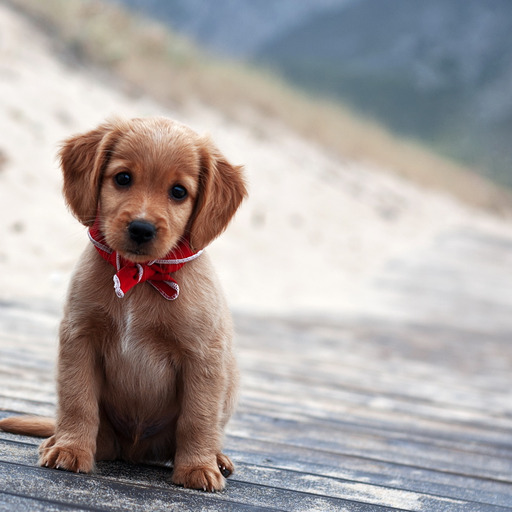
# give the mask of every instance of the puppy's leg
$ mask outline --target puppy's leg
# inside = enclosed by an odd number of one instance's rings
[[[174,483],[185,487],[214,492],[223,489],[225,485],[225,479],[220,470],[224,467],[227,475],[233,468],[230,460],[221,454],[222,434],[222,416],[224,405],[224,395],[226,390],[224,368],[222,364],[210,365],[202,359],[195,361],[187,361],[183,370],[183,393],[180,416],[178,420],[176,435],[176,452],[172,479]]]
[[[223,432],[226,425],[233,413],[236,406],[239,382],[239,373],[237,363],[234,356],[230,351],[226,358],[226,367],[225,371],[227,388],[224,401],[224,405],[221,420],[221,430]],[[220,453],[217,456],[217,461],[220,471],[225,478],[229,477],[235,470],[234,465],[227,455]]]
[[[96,441],[99,425],[99,416],[98,397],[100,381],[95,352],[91,340],[91,330],[81,332],[75,327],[71,327],[65,318],[61,325],[60,338],[60,348],[58,368],[58,408],[56,428],[55,434],[41,444],[39,451],[40,455],[39,464],[43,466],[77,472],[88,472],[93,471],[96,448]]]

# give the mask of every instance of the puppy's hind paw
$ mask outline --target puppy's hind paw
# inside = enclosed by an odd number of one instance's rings
[[[217,455],[217,463],[220,471],[222,475],[226,478],[227,478],[232,474],[234,473],[234,465],[228,456],[225,455],[221,453],[220,453],[218,454]]]

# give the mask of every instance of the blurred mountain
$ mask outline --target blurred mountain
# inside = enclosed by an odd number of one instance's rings
[[[490,174],[495,180],[512,186],[512,154],[510,147],[512,134],[512,2],[505,0],[432,0],[425,2],[406,0],[360,0],[316,15],[260,48],[257,61],[267,64],[292,81],[318,94],[324,94],[349,102],[369,117],[376,118],[401,134],[426,141],[440,152],[459,159]]]
[[[207,48],[223,55],[246,58],[257,53],[261,47],[271,40],[278,39],[284,34],[303,24],[306,20],[323,13],[332,8],[343,6],[353,0],[308,0],[304,1],[290,0],[132,0],[112,0],[165,22],[176,30],[203,44]]]
[[[500,183],[512,186],[512,48],[512,3],[508,0],[385,0],[320,0],[301,2],[294,0],[117,0],[165,22],[213,51],[232,57],[242,58],[270,68],[293,83],[315,94],[346,102],[368,117],[379,121],[401,135],[426,142],[438,152],[461,161]]]

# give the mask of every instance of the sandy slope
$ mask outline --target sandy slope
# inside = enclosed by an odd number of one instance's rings
[[[312,311],[346,312],[378,309],[373,292],[374,278],[389,261],[429,244],[442,230],[456,226],[480,224],[487,229],[507,231],[505,227],[448,199],[418,189],[386,173],[361,163],[340,161],[283,128],[262,118],[258,132],[233,123],[220,113],[191,102],[178,111],[170,111],[147,98],[131,97],[114,85],[103,81],[92,71],[72,66],[57,58],[50,39],[4,5],[0,5],[0,151],[4,161],[0,168],[0,210],[3,218],[0,251],[0,299],[35,296],[62,299],[72,267],[86,241],[85,231],[66,210],[60,194],[60,176],[55,157],[59,142],[70,134],[89,129],[111,114],[131,116],[162,114],[179,119],[200,132],[209,132],[222,150],[233,162],[246,164],[251,196],[227,232],[210,247],[232,305],[239,309],[280,312],[303,310]]]

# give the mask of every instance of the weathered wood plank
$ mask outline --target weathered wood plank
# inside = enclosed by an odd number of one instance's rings
[[[437,496],[506,507],[511,507],[511,486],[507,483],[444,472],[439,470],[430,470],[354,456],[348,456],[326,452],[320,452],[288,445],[273,444],[266,441],[261,442],[229,437],[230,455],[235,460],[260,466],[266,466],[291,470],[319,476],[329,476],[340,479],[412,491],[424,494],[433,494]]]
[[[297,413],[318,421],[341,421],[350,423],[378,425],[382,430],[396,430],[428,435],[451,441],[479,441],[483,443],[502,443],[505,447],[512,432],[512,418],[496,415],[485,414],[481,411],[462,408],[450,408],[404,400],[400,397],[380,396],[366,392],[348,389],[324,390],[313,384],[293,383],[291,388],[282,379],[276,378],[270,383],[262,375],[252,376],[253,382],[248,385],[248,378],[245,379],[244,400],[251,407],[260,403],[266,404],[292,414]],[[274,391],[276,387],[282,390],[277,396]],[[295,399],[298,393],[301,398],[299,402]]]
[[[171,471],[167,468],[163,468],[139,465],[135,466],[119,463],[100,463],[95,475],[77,475],[65,472],[30,466],[0,462],[0,492],[7,488],[9,493],[15,487],[19,496],[38,497],[67,505],[72,503],[91,508],[114,510],[167,510],[171,509],[182,510],[293,510],[297,512],[343,510],[384,512],[396,509],[322,495],[319,491],[313,494],[304,490],[291,491],[278,487],[252,482],[246,483],[235,480],[231,480],[227,489],[215,495],[179,488],[168,483]]]
[[[265,319],[265,334],[261,330],[262,320],[238,316],[239,348],[243,379],[239,409],[228,429],[226,448],[239,467],[225,492],[212,496],[180,489],[168,484],[169,468],[100,463],[95,476],[73,475],[37,468],[37,439],[0,433],[0,480],[7,473],[10,479],[0,486],[0,508],[18,499],[21,508],[35,502],[58,508],[111,509],[104,496],[113,495],[120,506],[139,508],[143,499],[156,509],[198,507],[207,510],[324,510],[497,511],[512,510],[512,414],[510,378],[502,361],[512,358],[506,335],[490,335],[482,350],[481,333],[468,333],[456,329],[369,322],[301,319]],[[0,417],[13,412],[52,415],[55,408],[53,376],[57,314],[50,310],[39,314],[39,328],[19,322],[23,308],[16,306],[16,311],[0,311],[0,333],[6,320],[13,333],[0,338]],[[68,489],[60,501],[54,501],[56,488]],[[53,480],[53,491],[46,495],[48,478]],[[18,483],[29,479],[37,490]],[[93,488],[102,495],[97,501]]]
[[[289,510],[305,511],[315,509],[338,510],[345,501],[355,501],[362,504],[387,505],[394,508],[406,506],[408,510],[428,510],[432,512],[447,510],[453,511],[466,510],[468,506],[476,507],[476,503],[470,500],[429,493],[409,491],[393,486],[346,479],[327,477],[310,472],[284,470],[274,467],[251,464],[239,464],[237,472],[230,481],[228,489],[223,494],[222,498],[232,502],[256,502],[261,505],[285,503]],[[169,491],[169,471],[158,467],[143,466],[135,467],[119,463],[107,463],[98,465],[98,471],[95,477],[99,479],[147,486],[164,491]],[[37,459],[33,446],[12,442],[0,444],[2,462],[13,462],[29,466],[34,465]],[[478,510],[499,511],[507,508],[478,502]],[[340,503],[327,499],[327,497],[345,500]]]
[[[433,443],[416,441],[405,436],[392,438],[387,438],[382,435],[367,435],[357,432],[314,425],[310,423],[253,414],[243,415],[243,421],[240,425],[235,419],[230,431],[239,436],[295,445],[314,450],[320,450],[347,455],[355,455],[428,469],[438,469],[463,475],[469,475],[509,482],[512,474],[512,459],[504,457],[497,457],[448,448],[437,448]]]
[[[50,500],[45,500],[39,497],[34,499],[7,492],[0,492],[0,512],[58,512],[71,511],[75,512],[80,511],[88,511],[101,510],[96,508],[85,508],[70,504],[56,503]]]
[[[475,330],[479,332],[510,332],[512,328],[510,309],[512,302],[512,276],[510,272],[512,261],[512,244],[509,236],[479,228],[470,224],[457,229],[448,229],[437,237],[431,244],[389,265],[380,277],[381,296],[386,299],[389,314],[400,312],[396,316],[429,324],[465,326],[469,330]]]
[[[18,496],[42,500],[52,503],[55,507],[76,505],[90,510],[141,510],[164,511],[172,510],[189,511],[201,510],[210,511],[232,511],[279,510],[279,508],[247,505],[219,499],[220,495],[210,495],[188,490],[180,489],[170,486],[165,490],[155,487],[150,487],[133,482],[127,484],[117,481],[110,481],[89,475],[84,475],[17,464],[0,463],[0,493],[4,492],[12,494],[15,489]]]
[[[55,403],[47,403],[36,401],[32,401],[25,399],[20,399],[12,398],[0,395],[0,409],[9,412],[11,416],[13,414],[27,414],[43,416],[52,416],[55,411]]]
[[[239,480],[242,473],[241,464],[250,467],[269,468],[273,476],[281,470],[288,470],[296,474],[302,473],[314,477],[331,477],[338,480],[344,480],[388,488],[406,490],[421,494],[432,494],[442,497],[505,507],[511,505],[511,485],[488,479],[482,479],[445,472],[425,469],[365,458],[312,450],[285,444],[279,444],[251,439],[234,437],[230,435],[227,439],[228,453],[237,462],[238,468],[237,474],[232,478]],[[39,440],[32,438],[0,433],[0,460],[9,461],[17,461],[28,465],[37,463],[37,447]],[[251,481],[251,471],[245,470],[248,481]]]
[[[434,512],[448,509],[452,511],[467,510],[467,506],[476,504],[464,499],[454,499],[447,496],[408,491],[395,487],[345,479],[327,477],[308,472],[285,470],[252,464],[239,464],[236,475],[230,480],[230,484],[222,499],[237,502],[252,501],[256,492],[259,505],[275,504],[284,499],[290,510],[311,510],[315,507],[326,507],[325,510],[338,510],[340,505],[324,498],[331,497],[368,504],[385,505],[396,508],[405,505],[410,510],[428,510]],[[149,466],[134,467],[118,463],[100,464],[95,478],[131,484],[145,485],[165,491],[169,491],[168,470]],[[35,464],[36,458],[34,447],[13,442],[0,444],[4,462],[13,462],[30,466]],[[500,510],[500,507],[490,506],[480,503],[479,510]],[[261,486],[264,492],[255,490],[255,486]],[[297,497],[284,491],[296,491]],[[269,491],[269,486],[275,490]]]
[[[424,468],[440,468],[444,471],[477,476],[510,482],[512,471],[512,454],[509,446],[498,443],[484,443],[473,440],[471,444],[467,444],[468,439],[458,442],[454,431],[452,439],[440,439],[435,432],[411,432],[407,430],[391,429],[389,425],[383,426],[377,422],[368,425],[333,419],[326,421],[303,415],[300,411],[287,411],[285,406],[271,406],[269,400],[257,403],[253,401],[247,409],[242,408],[230,426],[230,433],[252,439],[263,439],[277,443],[284,443],[347,455],[361,456]],[[40,404],[25,404],[26,412],[52,413],[53,407],[48,403],[45,408]]]

